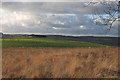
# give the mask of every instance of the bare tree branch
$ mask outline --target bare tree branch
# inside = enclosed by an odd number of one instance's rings
[[[94,7],[93,14],[93,19],[97,25],[109,26],[108,27],[107,29],[108,31],[112,29],[114,22],[119,21],[120,21],[120,14],[119,16],[120,12],[120,1],[116,0],[116,1],[107,2],[105,1],[97,2],[93,2],[87,3],[89,4],[85,7],[90,6],[92,6],[90,5],[94,6],[99,3],[103,8],[103,13],[104,11],[103,15],[100,10],[99,9],[98,7],[97,9],[97,5],[95,9]]]

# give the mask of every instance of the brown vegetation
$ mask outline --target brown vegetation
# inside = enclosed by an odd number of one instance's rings
[[[108,47],[90,48],[41,48],[27,48],[23,47],[19,48],[12,47],[10,48],[3,48],[2,55],[2,67],[3,69],[2,74],[3,78],[12,78],[10,77],[19,78],[21,77],[26,78],[69,78],[91,78],[108,77],[115,76],[117,75],[118,67],[118,48],[116,47]]]

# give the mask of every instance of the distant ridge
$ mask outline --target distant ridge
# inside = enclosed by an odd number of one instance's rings
[[[6,35],[28,35],[41,36],[59,36],[72,37],[119,37],[117,36],[105,35],[63,35],[57,34],[59,35],[52,34],[54,35],[50,34],[38,34],[26,33],[2,33],[1,31],[1,34]]]
[[[57,35],[43,35],[29,34],[3,34],[2,36],[3,40],[5,38],[21,37],[31,36],[35,38],[51,38],[55,39],[66,40],[79,41],[84,42],[97,43],[107,45],[114,46],[118,46],[119,38],[120,37],[112,37],[106,36],[108,37],[102,36],[103,37],[97,36],[71,36]]]

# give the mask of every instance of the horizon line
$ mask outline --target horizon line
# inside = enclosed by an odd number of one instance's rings
[[[4,33],[0,32],[0,33],[5,34],[19,34],[32,35],[54,35],[58,36],[56,35],[61,36],[59,35],[64,36],[91,36],[104,37],[120,37],[119,35],[115,36],[116,35],[92,35],[94,34],[84,35],[86,34],[77,35],[65,34],[53,34],[47,33],[49,34],[45,33],[47,34],[39,33]]]

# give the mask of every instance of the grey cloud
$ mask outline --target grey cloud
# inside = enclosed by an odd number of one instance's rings
[[[8,10],[12,12],[14,11],[21,12],[19,11],[24,12],[28,12],[29,14],[33,13],[34,14],[93,14],[94,10],[99,10],[99,13],[103,13],[104,11],[102,10],[106,8],[107,10],[106,6],[104,6],[100,4],[99,4],[96,6],[90,5],[92,6],[84,7],[86,6],[84,2],[71,2],[73,3],[69,2],[58,2],[60,3],[56,2],[3,2],[3,9],[4,9]]]
[[[3,26],[3,30],[1,30],[5,33],[31,33],[52,34],[61,34],[68,35],[66,34],[74,35],[78,35],[82,34],[87,35],[91,34],[94,35],[106,35],[106,33],[103,31],[105,30],[104,26],[95,25],[89,17],[90,14],[92,14],[92,10],[95,9],[95,6],[86,7],[85,8],[84,3],[80,2],[68,3],[63,2],[57,3],[55,2],[51,3],[37,2],[39,3],[32,2],[26,3],[28,2],[17,2],[19,3],[13,2],[4,2],[3,5],[3,9],[7,10],[5,11],[11,12],[11,14],[7,14],[3,15],[2,20],[4,21]],[[112,30],[107,34],[111,35],[117,35],[117,30]],[[100,11],[103,7],[100,6],[102,5],[97,5]],[[80,28],[80,26],[84,26],[84,28]],[[56,27],[56,29],[52,28],[55,27]],[[102,11],[99,12],[101,12],[102,15]],[[84,16],[87,15],[89,16]],[[15,11],[15,15],[14,13]],[[19,13],[20,12],[22,13]],[[22,17],[19,17],[20,16]],[[27,16],[29,17],[26,17]],[[64,28],[66,29],[63,29]]]
[[[16,25],[18,24],[13,25],[9,24],[11,26],[4,25],[3,32],[14,33],[36,33],[49,34],[47,33],[52,34],[62,34],[66,35],[69,34],[74,35],[78,35],[82,34],[87,35],[91,34],[96,35],[106,35],[106,33],[102,31],[105,30],[103,26],[103,28],[100,26],[98,26],[91,22],[89,18],[82,15],[77,15],[75,16],[74,17],[74,18],[69,17],[71,16],[60,16],[62,17],[58,16],[60,17],[56,16],[49,16],[47,19],[47,16],[43,18],[41,15],[40,17],[32,16],[35,18],[31,18],[34,20],[23,21],[26,22],[24,23],[28,25],[24,26],[18,26],[21,24]],[[118,33],[114,33],[117,31],[112,31],[108,34],[115,35]],[[82,25],[86,27],[85,29],[80,28],[81,24]],[[62,23],[66,23],[63,25],[59,24],[59,21],[64,22]],[[55,29],[52,27],[61,28],[66,28],[64,29]],[[39,24],[36,23],[36,21],[39,21],[39,19],[41,23]],[[11,27],[12,25],[12,29]],[[69,22],[70,21],[72,22]]]
[[[2,2],[90,2],[92,0],[23,0],[25,1],[21,0],[5,0]],[[93,2],[106,1],[117,1],[115,0],[93,0]]]

